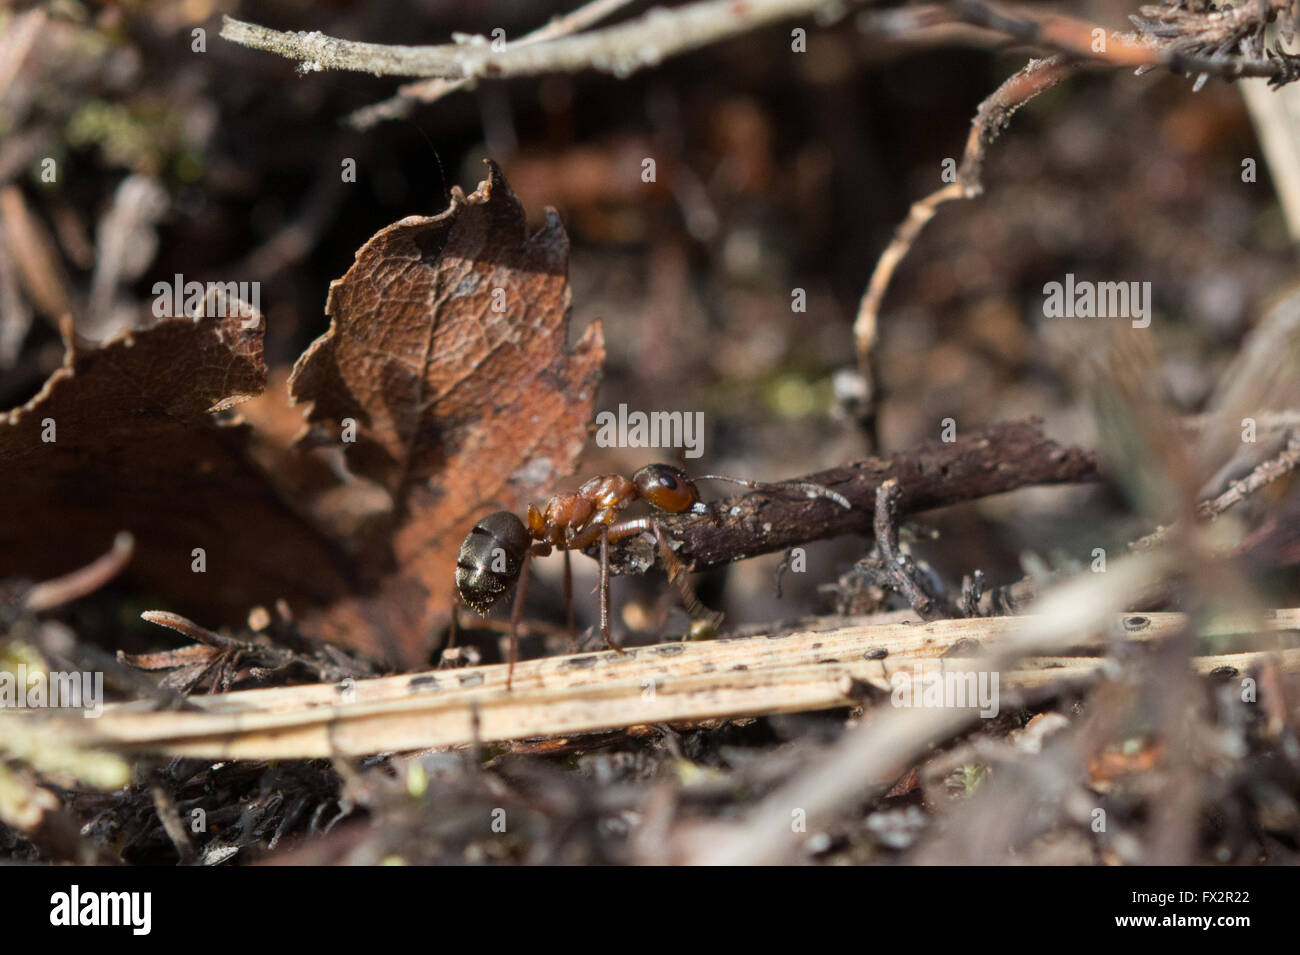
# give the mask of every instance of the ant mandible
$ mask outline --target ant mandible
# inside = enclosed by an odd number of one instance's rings
[[[574,492],[555,495],[540,506],[529,505],[526,524],[509,511],[497,511],[479,520],[463,542],[457,559],[456,584],[462,601],[480,614],[486,615],[517,582],[518,587],[511,617],[507,690],[511,685],[518,647],[517,632],[525,597],[529,563],[534,556],[548,556],[553,549],[564,551],[564,596],[569,628],[573,629],[570,551],[582,550],[599,541],[600,629],[607,646],[620,653],[625,652],[611,640],[609,616],[609,544],[646,532],[654,534],[673,581],[683,568],[667,545],[653,516],[619,521],[618,514],[638,499],[647,501],[653,508],[670,513],[712,514],[710,507],[702,502],[695,482],[678,468],[665,464],[650,464],[636,471],[630,480],[614,473],[589,479]],[[722,480],[755,489],[800,488],[811,497],[827,497],[847,509],[852,506],[844,496],[814,483],[786,482],[775,485],[718,475],[704,475],[699,480]],[[698,604],[682,578],[683,591],[689,603]]]

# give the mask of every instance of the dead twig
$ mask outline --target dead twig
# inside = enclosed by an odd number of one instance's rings
[[[1071,612],[1045,607],[1042,617],[956,619],[922,624],[888,624],[739,639],[664,645],[519,662],[511,690],[506,689],[506,665],[192,697],[197,712],[144,713],[119,704],[108,705],[98,721],[27,718],[23,732],[33,740],[211,759],[262,759],[338,757],[569,734],[656,723],[814,710],[856,705],[860,685],[891,690],[896,679],[912,679],[947,670],[997,670],[1002,688],[1056,687],[1063,681],[1089,680],[1106,665],[1107,657],[1090,654],[1121,642],[1144,643],[1166,639],[1188,627],[1183,613],[1097,616],[1098,600],[1090,597]],[[1250,635],[1297,629],[1300,610],[1277,610],[1260,622],[1221,620],[1216,635]],[[1196,658],[1192,666],[1202,674],[1226,666],[1244,671],[1270,655],[1251,650]],[[911,728],[880,752],[901,754],[931,732],[914,737]],[[977,643],[989,653],[977,660],[945,655],[954,647]],[[944,709],[941,727],[956,726],[975,715],[973,710]],[[1300,648],[1275,653],[1284,669],[1300,669]],[[1054,648],[1056,656],[1028,656],[1042,648]],[[896,715],[886,711],[877,720],[891,724]]]
[[[1283,452],[1257,466],[1249,475],[1234,482],[1224,491],[1215,498],[1199,502],[1196,507],[1196,515],[1199,520],[1211,521],[1260,490],[1296,470],[1300,465],[1300,434],[1291,436]],[[1131,544],[1130,549],[1137,551],[1148,550],[1165,542],[1177,533],[1178,523],[1161,527]]]
[[[70,293],[71,282],[60,258],[53,238],[41,219],[30,209],[20,189],[14,185],[0,189],[0,225],[5,235],[9,252],[15,261],[22,284],[36,309],[57,329],[62,319],[74,310]]]
[[[905,598],[918,616],[927,621],[956,615],[955,609],[945,606],[917,580],[911,561],[899,548],[898,510],[902,495],[898,480],[892,477],[878,487],[874,522],[875,538],[880,562],[890,586]]]
[[[446,79],[441,77],[401,86],[396,96],[356,111],[348,117],[348,123],[356,129],[364,129],[386,120],[407,116],[416,103],[431,103],[451,93],[473,85],[470,79]],[[523,46],[551,40],[578,32],[612,15],[629,4],[632,0],[593,0],[570,13],[555,17],[543,26],[506,45]]]
[[[1062,446],[1043,436],[1039,421],[1030,420],[997,426],[944,443],[930,443],[888,459],[871,458],[797,479],[836,491],[853,506],[847,510],[831,499],[789,495],[778,490],[763,490],[714,503],[712,521],[694,515],[658,514],[656,521],[669,545],[687,569],[698,571],[817,540],[848,534],[873,535],[878,487],[892,478],[899,483],[898,510],[910,514],[1032,485],[1088,482],[1100,479],[1092,453]],[[645,534],[610,545],[610,563],[613,573],[641,572],[663,564],[652,535]]]
[[[232,638],[212,631],[180,615],[161,611],[146,611],[140,616],[147,621],[171,629],[196,641],[194,645],[160,653],[133,655],[119,654],[120,661],[138,670],[169,671],[161,683],[162,688],[182,692],[227,692],[246,672],[249,677],[262,682],[284,681],[296,676],[319,680],[335,680],[367,675],[374,671],[326,646],[308,646],[305,654],[283,647]]]
[[[681,7],[652,10],[642,17],[601,30],[529,44],[517,43],[495,47],[484,37],[471,37],[460,43],[424,46],[386,45],[348,41],[314,32],[282,32],[224,16],[221,36],[233,42],[301,61],[305,70],[350,70],[381,75],[442,78],[458,80],[528,76],[596,69],[621,77],[670,58],[782,20],[815,14],[828,16],[847,7],[822,0],[704,0]]]
[[[1290,3],[1274,0],[1200,12],[1181,7],[1143,6],[1142,16],[1133,18],[1140,33],[1119,33],[1079,19],[1030,9],[1002,7],[974,0],[961,0],[952,4],[909,7],[865,15],[866,28],[890,37],[909,37],[955,23],[973,25],[1054,52],[1055,56],[1031,61],[981,104],[975,117],[956,179],[915,203],[879,259],[861,301],[854,329],[860,371],[867,383],[869,396],[862,423],[871,429],[877,402],[871,358],[878,334],[878,318],[883,299],[896,268],[941,205],[954,199],[975,198],[983,192],[981,174],[985,153],[1017,108],[1086,65],[1137,68],[1138,73],[1161,67],[1176,73],[1201,74],[1197,85],[1207,77],[1267,77],[1275,85],[1300,79],[1300,60],[1278,49],[1268,50],[1264,44],[1264,28],[1280,16],[1289,17]]]
[[[953,200],[975,198],[983,193],[982,172],[986,151],[1009,122],[1015,111],[1034,97],[1072,75],[1076,67],[1064,57],[1055,56],[1047,59],[1035,59],[1001,84],[995,92],[981,103],[973,120],[955,180],[914,203],[877,262],[860,303],[853,330],[860,372],[868,384],[867,415],[873,419],[878,402],[872,361],[878,334],[878,319],[883,300],[896,269],[942,204]]]
[[[1229,80],[1245,77],[1267,77],[1274,86],[1300,79],[1300,60],[1280,47],[1267,47],[1266,28],[1276,20],[1284,21],[1284,30],[1294,29],[1290,0],[1264,0],[1232,6],[1146,5],[1130,18],[1138,32],[1111,31],[1095,23],[1031,7],[993,4],[977,0],[957,0],[947,4],[910,7],[867,16],[866,27],[890,36],[908,36],[947,24],[966,24],[1079,60],[1113,67],[1137,69],[1139,73],[1159,68],[1178,74],[1201,75],[1198,85],[1209,75]]]
[[[23,606],[29,613],[37,614],[64,605],[98,590],[120,573],[130,561],[134,550],[134,539],[130,533],[120,532],[116,536],[109,551],[81,569],[60,577],[34,585],[23,596]]]

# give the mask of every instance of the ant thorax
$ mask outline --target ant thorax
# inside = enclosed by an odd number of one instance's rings
[[[610,474],[593,478],[584,483],[577,491],[577,495],[590,501],[599,509],[622,509],[638,497],[637,488],[632,481],[618,474]]]
[[[632,482],[619,475],[605,475],[586,481],[576,492],[559,494],[545,501],[540,509],[535,504],[529,507],[527,525],[532,538],[564,549],[579,532],[593,524],[612,524],[620,510],[637,498],[637,491]]]

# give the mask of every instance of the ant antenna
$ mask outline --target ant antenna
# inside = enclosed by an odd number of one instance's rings
[[[442,188],[442,194],[445,202],[449,203],[452,200],[448,182],[439,152],[428,135],[418,123],[408,117],[402,118],[419,133],[433,153],[438,166]]]
[[[851,510],[852,506],[846,497],[830,489],[812,482],[790,481],[771,483],[759,482],[716,474],[699,475],[694,480],[712,480],[728,482],[740,485],[756,490],[773,490],[785,488],[793,488],[803,490],[808,498],[822,498],[829,499],[847,510]]]

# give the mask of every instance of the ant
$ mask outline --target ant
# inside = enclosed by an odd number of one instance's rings
[[[479,520],[463,542],[457,559],[456,585],[463,602],[484,616],[518,583],[511,617],[507,690],[511,684],[518,648],[517,635],[527,584],[527,571],[533,556],[547,556],[554,550],[564,551],[564,596],[569,628],[573,630],[571,551],[582,550],[599,541],[599,606],[601,632],[607,646],[620,653],[626,652],[611,640],[609,614],[609,544],[643,533],[653,533],[672,580],[678,582],[682,566],[665,541],[653,516],[619,521],[619,513],[639,499],[664,512],[713,516],[710,506],[702,502],[695,482],[678,468],[665,464],[650,464],[636,471],[630,479],[613,473],[589,479],[574,492],[555,495],[540,505],[529,505],[526,524],[509,511],[497,511]],[[849,510],[850,501],[832,490],[807,482],[785,482],[775,485],[718,475],[704,475],[698,479],[727,481],[755,489],[802,488],[809,497],[827,497]],[[690,611],[699,606],[684,577],[679,580]]]

